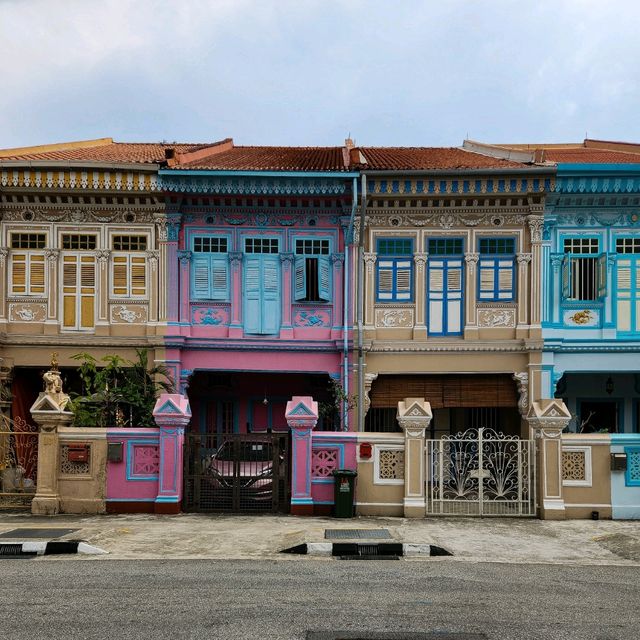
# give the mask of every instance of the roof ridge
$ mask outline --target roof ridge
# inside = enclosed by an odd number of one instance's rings
[[[0,149],[0,158],[6,157],[44,153],[59,151],[106,146],[114,143],[112,138],[103,138],[88,140],[75,141],[31,146]]]

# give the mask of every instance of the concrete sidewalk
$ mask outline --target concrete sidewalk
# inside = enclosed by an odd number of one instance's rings
[[[388,529],[395,542],[437,545],[455,554],[447,560],[483,562],[640,565],[640,522],[575,520],[554,522],[529,519],[488,518],[484,519],[456,518],[405,519],[401,518],[363,517],[348,519],[264,515],[252,516],[185,514],[174,516],[136,515],[35,517],[30,515],[0,513],[0,534],[18,528],[72,528],[77,530],[55,540],[83,540],[108,552],[107,556],[82,556],[83,561],[107,561],[111,559],[268,559],[288,561],[304,561],[306,557],[279,553],[284,549],[305,542],[324,542],[324,529]],[[432,557],[414,561],[436,561]],[[2,542],[10,542],[11,538],[1,538]]]

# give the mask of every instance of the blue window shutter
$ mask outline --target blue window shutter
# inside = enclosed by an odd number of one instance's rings
[[[395,267],[395,284],[395,292],[394,299],[398,301],[410,301],[412,297],[412,260],[400,259],[396,259],[394,267]]]
[[[497,283],[496,298],[499,300],[512,300],[514,297],[514,268],[515,268],[513,259],[497,259]]]
[[[331,301],[331,276],[332,274],[331,263],[328,256],[318,256],[318,277],[319,281],[318,286],[319,298],[325,301]]]
[[[199,256],[193,258],[192,265],[192,281],[191,283],[192,297],[200,299],[208,299],[210,295],[210,262],[208,256]]]
[[[304,255],[295,257],[294,276],[294,299],[297,301],[306,299],[306,259]]]
[[[377,298],[381,301],[389,301],[393,300],[394,282],[394,261],[391,259],[381,259],[379,258],[377,262]]]
[[[279,257],[263,257],[263,271],[262,294],[263,298],[262,313],[262,325],[260,333],[265,334],[275,334],[279,332],[280,326],[280,312],[281,308],[280,291],[280,268]]]
[[[571,259],[570,255],[566,255],[563,257],[562,264],[561,280],[562,288],[562,297],[565,299],[571,299]]]
[[[607,253],[602,253],[598,258],[598,271],[597,292],[598,298],[602,298],[606,296],[607,292]]]
[[[248,333],[261,333],[261,317],[262,313],[261,306],[261,258],[251,258],[245,255],[244,274],[244,307],[243,311],[244,325],[244,330]]]
[[[495,259],[484,259],[480,259],[478,279],[479,277],[478,300],[493,300],[495,295],[495,274]]]
[[[211,258],[211,298],[217,300],[228,300],[228,261],[226,257],[222,258]]]

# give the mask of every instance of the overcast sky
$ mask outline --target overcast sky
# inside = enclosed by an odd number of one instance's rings
[[[458,146],[465,137],[491,142],[578,141],[585,137],[640,141],[640,1],[629,0],[285,0],[0,0],[0,49],[3,59],[0,88],[0,148],[111,136],[118,141],[170,141],[205,142],[233,136],[236,144],[281,145],[340,145],[349,133],[361,145]]]

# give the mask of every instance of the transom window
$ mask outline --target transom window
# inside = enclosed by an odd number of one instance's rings
[[[378,241],[377,252],[379,255],[392,256],[398,256],[413,255],[413,243],[411,239],[397,238],[379,238]]]
[[[634,238],[616,238],[616,253],[623,254],[636,254],[640,253],[640,238]]]
[[[479,250],[480,254],[503,255],[507,254],[510,255],[515,253],[515,238],[481,238],[479,241]]]
[[[139,235],[116,235],[118,236],[113,236],[112,247],[114,251],[143,251],[147,249],[147,237]]]
[[[297,239],[295,246],[295,253],[299,255],[328,255],[329,253],[330,245],[329,240],[313,239]]]
[[[564,238],[564,253],[581,254],[597,254],[599,251],[599,238]]]
[[[226,237],[195,237],[193,243],[193,251],[197,253],[226,253],[228,250],[228,241]]]
[[[279,240],[276,238],[245,238],[245,253],[256,254],[275,254],[279,253]]]
[[[459,255],[463,253],[463,239],[459,238],[431,238],[428,242],[428,251],[429,255]]]
[[[24,233],[11,234],[11,247],[21,249],[41,249],[45,248],[46,238],[46,234]]]
[[[72,234],[64,234],[62,237],[62,248],[66,250],[91,250],[96,249],[97,243],[97,237],[94,235]]]

